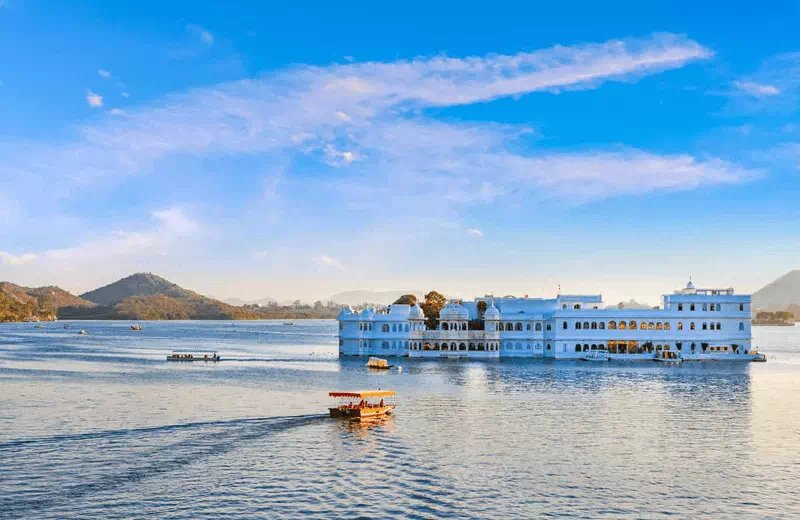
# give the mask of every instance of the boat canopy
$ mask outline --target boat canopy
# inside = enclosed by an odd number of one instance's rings
[[[329,392],[329,397],[335,397],[356,398],[361,399],[379,397],[390,397],[396,395],[396,391],[384,390],[375,390],[371,391],[342,392]]]
[[[216,354],[218,351],[214,350],[190,349],[180,349],[176,350],[172,350],[173,353],[178,354]]]

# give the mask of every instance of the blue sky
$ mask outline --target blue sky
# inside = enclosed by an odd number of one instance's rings
[[[436,289],[462,298],[487,293],[553,295],[558,285],[568,292],[602,292],[610,302],[631,298],[652,302],[692,276],[698,285],[733,286],[749,292],[798,265],[800,144],[800,18],[796,2],[763,7],[673,2],[669,6],[505,3],[407,3],[393,7],[364,3],[198,5],[190,2],[70,3],[0,0],[0,278],[31,285],[54,283],[79,293],[135,271],[152,271],[188,287],[220,297],[317,299],[345,289]]]

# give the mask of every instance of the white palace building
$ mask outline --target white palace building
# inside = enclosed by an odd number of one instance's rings
[[[435,330],[426,329],[424,314],[420,306],[394,304],[379,312],[369,308],[357,313],[348,307],[339,314],[339,353],[344,356],[407,356],[416,358],[463,357],[480,359],[514,357],[570,359],[582,358],[594,350],[607,350],[612,358],[648,360],[665,351],[674,351],[684,360],[722,359],[727,360],[752,360],[754,355],[751,345],[751,295],[735,295],[733,289],[698,289],[690,281],[685,288],[664,296],[660,309],[625,309],[605,307],[601,295],[559,295],[554,299],[485,296],[470,302],[450,301],[443,307]],[[477,321],[482,300],[486,307],[482,321]]]

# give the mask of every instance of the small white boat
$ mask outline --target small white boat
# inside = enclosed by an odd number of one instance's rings
[[[85,330],[81,329],[78,334],[81,335],[85,335],[87,334]]]
[[[755,354],[754,352],[753,362],[766,362],[767,358],[765,354],[756,352]]]
[[[589,352],[584,356],[581,359],[585,361],[609,361],[610,357],[608,351],[603,349],[599,349],[601,350],[596,350]]]

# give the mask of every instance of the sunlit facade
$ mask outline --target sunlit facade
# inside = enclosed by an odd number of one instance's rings
[[[627,309],[605,307],[601,295],[560,295],[552,299],[485,296],[470,302],[451,301],[442,309],[435,329],[426,329],[424,311],[417,305],[391,305],[385,312],[366,309],[358,314],[346,308],[339,315],[339,355],[383,356],[495,358],[506,357],[530,357],[568,359],[582,358],[592,351],[607,350],[613,358],[649,360],[662,351],[677,351],[683,359],[748,359],[753,357],[751,343],[751,296],[735,294],[733,289],[697,289],[690,281],[685,288],[663,296],[661,306],[651,309]],[[479,317],[482,306],[485,301],[486,311]]]

